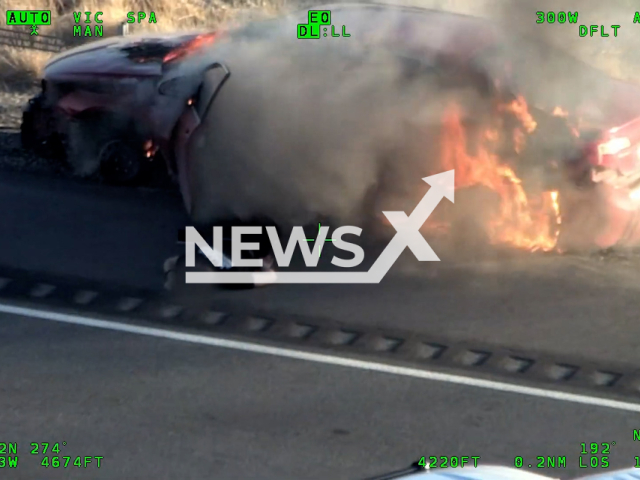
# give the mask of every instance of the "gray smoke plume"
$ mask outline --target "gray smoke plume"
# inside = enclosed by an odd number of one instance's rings
[[[339,223],[365,226],[371,216],[385,210],[411,211],[427,188],[420,178],[440,171],[439,132],[443,111],[451,95],[464,107],[469,137],[475,125],[484,123],[490,104],[481,94],[482,86],[467,76],[468,72],[442,74],[441,68],[424,75],[411,76],[411,71],[425,68],[406,58],[421,58],[420,46],[438,47],[456,41],[457,30],[447,28],[445,17],[422,25],[419,14],[366,10],[334,13],[333,25],[343,23],[352,38],[295,39],[296,24],[307,22],[304,17],[262,23],[235,34],[231,41],[222,41],[207,52],[211,59],[224,61],[232,75],[219,93],[190,154],[194,221],[206,223],[230,215],[246,219],[265,216],[284,226],[305,224],[327,216]],[[595,107],[589,112],[596,123],[611,113],[609,71],[598,65],[591,69],[579,60],[582,52],[567,45],[585,45],[584,51],[597,51],[596,45],[622,39],[578,37],[579,24],[606,23],[595,2],[494,2],[492,27],[500,39],[497,46],[474,59],[474,66],[498,79],[508,69],[512,83],[505,89],[524,94],[533,115],[548,112],[529,142],[538,145],[522,158],[530,164],[531,183],[544,184],[539,165],[569,158],[575,145],[566,125],[559,125],[550,114],[555,105],[571,110],[589,100]],[[466,202],[456,202],[456,217],[483,219],[481,210],[495,208],[482,191]],[[536,11],[578,10],[578,24],[536,25]],[[610,11],[605,16],[628,30],[634,15],[622,1],[614,12],[629,20],[617,22]],[[624,106],[638,110],[631,100],[628,105],[614,106],[623,115]]]
[[[282,21],[273,25],[273,34],[254,39],[246,35],[212,49],[209,53],[212,58],[223,57],[232,74],[220,92],[204,124],[204,134],[195,141],[195,149],[191,153],[192,171],[191,181],[195,188],[194,219],[205,222],[220,215],[233,215],[245,218],[264,216],[284,225],[306,224],[321,215],[343,223],[363,224],[369,215],[387,209],[413,209],[416,198],[405,190],[417,191],[418,199],[427,188],[420,178],[439,171],[436,132],[446,100],[435,75],[411,76],[411,70],[423,67],[402,59],[401,55],[375,47],[376,39],[330,38],[315,40],[296,40],[296,23]],[[377,25],[373,36],[384,37],[390,30],[402,28],[402,19],[391,15]],[[353,35],[367,19],[366,13],[358,15],[337,17]],[[474,93],[461,87],[455,92],[473,104]],[[377,195],[375,206],[367,202],[374,191]]]
[[[606,73],[616,78],[624,80],[640,81],[637,70],[640,59],[636,49],[637,39],[636,35],[638,24],[634,24],[635,13],[640,10],[637,2],[630,0],[613,0],[607,3],[594,0],[546,0],[536,1],[530,0],[514,1],[497,0],[495,12],[499,12],[502,23],[523,34],[542,39]],[[550,24],[546,21],[541,24],[536,23],[538,12],[569,12],[578,12],[578,21],[574,24],[567,22],[561,24],[557,22]],[[579,25],[604,27],[604,32],[609,37],[602,37],[600,27],[593,36],[579,37]],[[612,25],[620,25],[616,38]]]

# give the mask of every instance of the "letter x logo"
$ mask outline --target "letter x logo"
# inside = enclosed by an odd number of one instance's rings
[[[409,248],[419,261],[438,261],[439,259],[433,249],[419,231],[422,226],[443,198],[446,197],[453,202],[454,194],[453,170],[422,179],[432,186],[415,208],[409,217],[403,211],[391,211],[383,213],[397,232],[390,244],[394,246],[389,250],[396,252],[399,247],[398,256],[405,247]]]

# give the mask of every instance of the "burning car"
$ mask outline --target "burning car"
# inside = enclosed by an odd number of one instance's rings
[[[434,79],[444,97],[452,99],[438,120],[439,159],[425,175],[456,169],[456,210],[461,211],[460,202],[476,205],[479,197],[494,197],[493,206],[480,215],[483,233],[489,244],[504,244],[527,250],[561,251],[635,245],[640,241],[640,231],[635,228],[640,210],[640,88],[614,79],[538,39],[528,38],[478,18],[437,11],[385,5],[343,5],[323,6],[349,26],[350,39],[321,39],[316,43],[336,41],[336,45],[361,45],[355,56],[382,48],[400,57],[406,78],[418,76]],[[202,188],[194,188],[202,179],[195,168],[191,153],[203,142],[202,122],[223,124],[209,93],[203,98],[196,98],[178,122],[181,146],[176,152],[178,177],[188,211],[197,213],[202,202]],[[260,38],[273,41],[292,35],[296,24],[306,22],[306,12],[247,26],[226,38],[231,43],[240,38]],[[217,60],[227,66],[232,79],[222,88],[225,77],[211,72],[203,83],[203,91],[219,93],[220,98],[244,93],[232,93],[234,69],[232,56],[220,47]],[[432,216],[424,230],[451,229],[468,224],[468,218],[458,219],[446,213]],[[457,92],[473,90],[483,107],[475,109],[455,100]],[[380,171],[380,185],[393,176],[386,170]],[[282,87],[265,85],[265,97]]]
[[[199,33],[156,37],[123,37],[107,39],[72,49],[53,58],[45,67],[41,91],[35,98],[31,99],[23,114],[21,132],[23,145],[46,155],[66,160],[76,173],[83,176],[96,176],[110,183],[125,184],[140,181],[155,168],[165,171],[167,163],[172,161],[171,135],[172,130],[188,99],[197,88],[204,67],[196,62],[190,64],[191,71],[184,70],[185,61],[215,39],[215,33]],[[178,69],[181,77],[180,85],[170,82]],[[170,88],[174,89],[171,96],[162,96]]]
[[[333,48],[350,56],[355,65],[374,51],[392,52],[400,61],[405,79],[426,78],[439,86],[441,95],[432,101],[448,99],[438,120],[438,159],[423,176],[449,169],[456,169],[456,209],[431,217],[424,229],[433,232],[465,229],[470,220],[455,215],[461,201],[475,206],[491,196],[491,208],[470,223],[479,223],[488,243],[545,251],[632,245],[640,241],[640,230],[635,228],[640,210],[640,88],[613,79],[537,39],[523,38],[508,29],[477,18],[433,10],[385,5],[323,5],[348,26],[349,40],[328,38],[314,41],[318,48]],[[159,38],[113,39],[69,51],[51,61],[45,71],[42,93],[30,102],[23,121],[24,144],[64,151],[75,170],[125,184],[140,178],[152,165],[162,164],[179,186],[188,212],[199,225],[211,225],[218,220],[202,205],[217,195],[197,167],[193,156],[207,146],[204,124],[222,129],[228,122],[219,108],[230,95],[242,99],[245,92],[235,86],[241,70],[236,69],[233,45],[252,39],[274,42],[294,38],[297,23],[307,23],[307,11],[216,34],[171,35]],[[471,108],[455,98],[459,91],[473,91],[483,108]],[[379,172],[381,186],[391,174],[392,162]],[[282,65],[266,61],[260,63],[263,74]],[[266,85],[260,95],[267,97],[283,86]],[[213,163],[222,167],[225,157],[211,158]],[[235,147],[241,149],[243,140],[237,137]],[[378,205],[365,207],[380,212]],[[286,49],[277,54],[286,58]],[[261,112],[267,120],[270,112]]]

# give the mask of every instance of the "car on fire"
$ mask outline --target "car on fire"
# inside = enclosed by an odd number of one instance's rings
[[[176,85],[172,77],[186,55],[213,41],[214,33],[201,33],[138,38],[118,37],[95,42],[69,50],[53,58],[45,67],[40,93],[30,100],[23,114],[21,133],[23,145],[47,155],[66,160],[79,175],[98,176],[108,182],[124,184],[137,182],[161,162],[160,168],[165,168],[171,157],[172,128],[181,114],[187,100],[198,87],[198,83],[188,84],[187,75],[181,75],[180,85]],[[171,88],[175,89],[174,96],[163,95]],[[202,75],[204,68],[193,72],[194,77]],[[180,88],[185,92],[180,96],[177,92]]]
[[[555,211],[544,241],[533,239],[512,242],[518,246],[547,249],[596,248],[630,245],[640,242],[640,138],[640,87],[614,79],[537,39],[526,38],[484,19],[427,9],[374,4],[322,6],[348,26],[350,45],[362,45],[361,53],[381,48],[395,52],[402,60],[407,78],[417,75],[436,77],[443,90],[471,87],[497,111],[502,126],[511,122],[515,133],[490,154],[479,154],[486,134],[475,119],[458,119],[469,133],[463,141],[463,153],[458,152],[442,166],[456,169],[457,196],[479,185],[498,192],[509,181],[511,209],[502,209],[503,218],[515,210],[532,208],[518,196],[527,189],[551,196]],[[194,188],[197,174],[193,174],[191,153],[202,138],[201,125],[216,107],[216,100],[234,80],[233,60],[224,46],[250,38],[274,40],[295,36],[296,25],[307,21],[307,10],[225,31],[166,35],[157,37],[111,38],[68,51],[52,59],[45,68],[41,93],[30,101],[23,115],[22,134],[24,145],[64,157],[78,174],[98,176],[112,183],[137,183],[156,167],[167,172],[179,187],[188,213],[196,213],[203,193]],[[485,162],[496,157],[512,159],[510,168],[494,167],[492,175],[464,177],[470,162]],[[335,38],[301,41],[325,45]],[[217,219],[198,219],[199,224],[213,224]],[[505,239],[496,232],[490,240]],[[374,25],[389,25],[383,32]]]

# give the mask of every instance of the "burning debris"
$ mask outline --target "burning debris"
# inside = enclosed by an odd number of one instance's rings
[[[498,111],[514,116],[518,123],[512,130],[514,154],[511,158],[498,153],[500,142],[509,129],[502,125],[497,128],[487,127],[480,134],[473,154],[469,153],[469,134],[462,122],[463,111],[460,105],[453,103],[448,107],[442,120],[441,147],[441,165],[444,170],[456,169],[456,189],[461,193],[481,186],[494,194],[494,201],[490,213],[484,217],[483,221],[487,239],[491,244],[504,244],[533,251],[552,251],[556,248],[561,221],[558,191],[527,192],[513,165],[524,147],[527,135],[535,131],[538,123],[529,112],[524,97],[519,96],[511,102],[498,105]]]
[[[220,35],[215,33],[210,33],[208,34],[203,34],[199,35],[189,42],[178,48],[174,48],[163,57],[163,62],[166,63],[173,62],[186,56],[206,46],[213,44]]]

